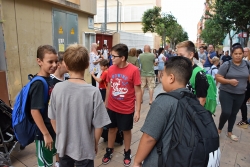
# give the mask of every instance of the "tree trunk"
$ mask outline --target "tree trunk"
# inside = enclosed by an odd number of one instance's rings
[[[244,47],[248,47],[247,46],[249,39],[249,29],[246,29],[247,36],[248,37],[244,38]]]
[[[230,33],[230,30],[229,32],[228,35],[229,33],[230,45],[230,53],[231,55],[232,47],[232,37]]]
[[[164,37],[162,35],[162,45],[161,45],[163,49],[163,44],[164,46],[163,42],[163,39]]]
[[[164,29],[163,34],[164,39],[163,37],[164,48],[163,46],[164,49],[166,45],[166,29]]]

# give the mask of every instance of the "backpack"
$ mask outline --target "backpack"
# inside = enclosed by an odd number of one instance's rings
[[[217,104],[217,89],[216,84],[213,77],[209,74],[206,74],[207,79],[209,86],[207,91],[207,95],[205,105],[204,107],[208,110],[213,114],[215,113]],[[203,69],[199,67],[195,67],[197,68],[193,69],[192,75],[190,79],[190,83],[193,88],[195,88],[195,80],[197,73],[203,71]],[[196,95],[196,92],[195,93]]]
[[[44,86],[44,100],[48,102],[48,97],[49,87],[46,80],[42,77],[40,76],[36,76],[32,78],[31,77],[32,75],[27,76],[29,77],[30,82],[25,85],[21,90],[18,95],[17,95],[12,114],[12,124],[14,131],[16,137],[20,144],[25,147],[34,141],[37,133],[39,130],[37,126],[34,122],[33,119],[28,116],[28,113],[30,112],[30,108],[31,107],[27,106],[27,101],[31,84],[35,82],[36,81],[42,81],[42,82]],[[45,109],[41,109],[41,114],[43,114]]]
[[[178,100],[177,109],[174,114],[175,116],[172,131],[171,142],[169,145],[169,150],[167,150],[167,156],[163,161],[163,156],[162,152],[163,145],[162,136],[158,141],[156,145],[157,149],[158,156],[158,167],[176,167],[174,166],[183,167],[219,167],[220,163],[220,158],[219,137],[218,132],[211,113],[204,108],[197,99],[195,95],[191,93],[185,92],[177,93],[179,92],[170,92],[168,93],[162,93],[157,96],[166,95],[174,97]]]

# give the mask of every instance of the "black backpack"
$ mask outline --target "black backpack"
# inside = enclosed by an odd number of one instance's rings
[[[177,92],[171,92],[169,93],[162,93],[157,96],[167,95],[178,99],[177,109],[175,113],[175,119],[173,125],[171,140],[169,150],[162,150],[163,146],[162,136],[157,143],[157,152],[159,156],[158,163],[158,167],[220,167],[220,158],[219,137],[218,132],[213,119],[211,113],[203,107],[197,99],[192,93],[184,92],[179,93]],[[164,152],[167,151],[167,157],[163,159],[162,151]]]

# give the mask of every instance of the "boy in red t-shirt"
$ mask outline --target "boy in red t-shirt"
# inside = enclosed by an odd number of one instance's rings
[[[142,96],[140,75],[139,71],[137,67],[127,62],[128,54],[128,47],[124,44],[118,44],[113,46],[111,50],[113,66],[109,67],[107,78],[108,85],[107,90],[105,103],[108,110],[108,113],[112,123],[108,125],[109,129],[108,136],[108,146],[106,149],[106,153],[103,158],[102,161],[103,164],[107,164],[110,162],[112,155],[114,149],[113,149],[117,131],[119,130],[123,131],[124,137],[124,143],[125,147],[124,152],[124,165],[129,166],[131,162],[131,152],[130,148],[132,135],[131,130],[133,127],[133,122],[138,122],[140,117],[141,101]],[[134,106],[136,101],[136,107]]]
[[[99,87],[102,97],[103,101],[105,101],[106,94],[107,82],[106,80],[107,76],[109,63],[107,59],[102,59],[104,60],[101,60],[99,64],[100,64],[100,69],[102,70],[102,74],[101,74],[100,78],[97,78],[94,74],[94,72],[91,73],[92,76],[95,80],[96,81],[99,83]]]

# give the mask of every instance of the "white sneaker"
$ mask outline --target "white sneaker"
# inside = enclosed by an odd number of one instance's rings
[[[59,167],[59,162],[56,162],[54,165],[54,167]]]

